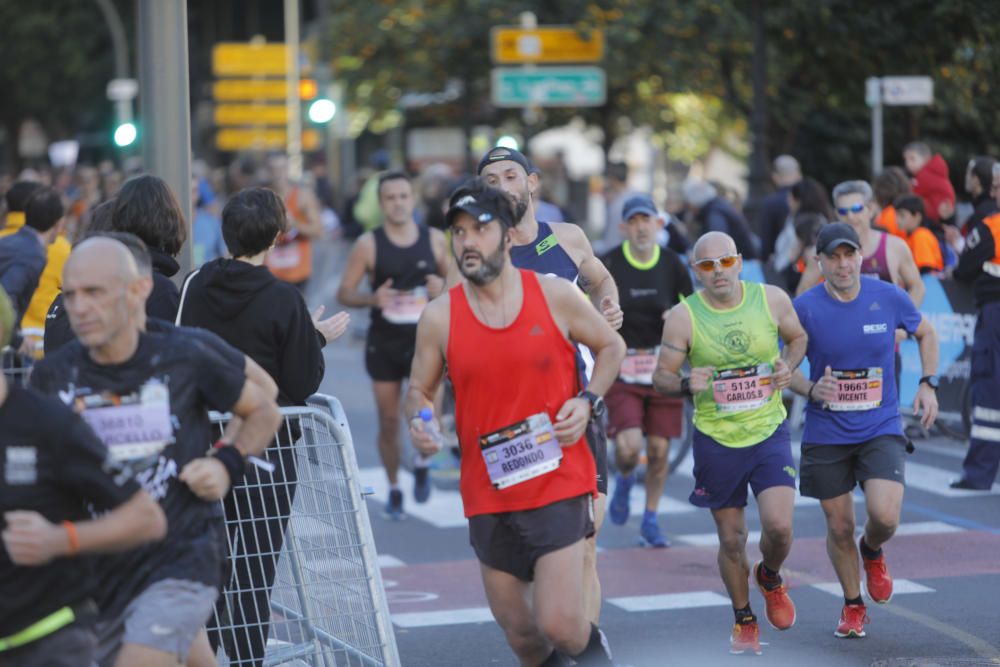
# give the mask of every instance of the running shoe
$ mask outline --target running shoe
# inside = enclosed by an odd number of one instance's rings
[[[425,465],[421,466],[414,466],[414,497],[417,503],[426,503],[431,493],[431,484],[429,472],[429,467]]]
[[[627,477],[620,475],[616,475],[616,480],[615,489],[607,509],[608,516],[615,525],[623,525],[627,522],[630,513],[629,500],[630,492],[635,481],[634,474]]]
[[[759,639],[759,628],[756,621],[752,621],[748,623],[736,623],[733,628],[730,640],[730,653],[737,655],[742,654],[749,650],[753,651],[756,655],[762,655],[761,645]]]
[[[401,489],[390,489],[389,498],[384,511],[384,516],[389,519],[396,520],[400,520],[404,518],[403,505],[403,495]]]
[[[644,518],[641,524],[640,531],[641,540],[642,544],[657,548],[666,548],[671,546],[669,541],[662,533],[655,516],[648,518]]]
[[[839,638],[859,638],[867,636],[863,626],[869,622],[865,605],[862,604],[858,605],[844,605],[839,623],[834,635]]]
[[[883,552],[877,559],[869,559],[864,557],[864,550],[861,548],[862,560],[866,576],[866,589],[871,600],[879,604],[885,604],[891,600],[893,593],[893,581],[888,571]],[[859,541],[859,547],[864,540],[863,536]]]
[[[753,568],[754,579],[765,600],[765,615],[770,625],[777,630],[785,630],[790,628],[794,625],[796,618],[796,611],[795,606],[788,594],[787,586],[781,580],[779,575],[778,584],[770,589],[765,587],[761,578],[762,561],[758,561]]]

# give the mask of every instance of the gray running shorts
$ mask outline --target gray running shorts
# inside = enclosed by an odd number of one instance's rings
[[[171,654],[182,664],[186,662],[190,646],[211,615],[218,595],[217,589],[195,581],[176,579],[163,579],[152,584],[130,602],[122,614],[113,618],[101,618],[97,625],[98,647],[97,662],[100,667],[112,667],[122,644],[138,644]]]

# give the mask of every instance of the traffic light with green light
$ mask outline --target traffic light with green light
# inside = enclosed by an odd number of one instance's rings
[[[120,148],[124,148],[130,146],[136,141],[138,133],[136,125],[131,122],[125,122],[119,124],[114,131],[113,138],[115,145]]]
[[[310,105],[308,111],[308,116],[311,122],[315,124],[325,124],[331,121],[334,117],[337,111],[336,104],[330,99],[321,97],[314,100]]]

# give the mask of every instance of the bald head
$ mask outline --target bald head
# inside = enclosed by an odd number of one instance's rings
[[[76,246],[67,261],[64,272],[68,275],[72,271],[81,271],[89,273],[96,271],[103,275],[117,278],[126,283],[130,282],[139,277],[140,273],[133,255],[125,244],[115,239],[104,237],[91,237]]]
[[[773,161],[773,177],[776,184],[780,187],[784,187],[792,185],[801,180],[801,169],[798,161],[793,156],[785,154],[786,155],[780,155]]]
[[[701,236],[696,242],[694,246],[694,257],[695,261],[702,259],[721,257],[727,255],[734,255],[738,254],[737,248],[735,242],[731,236],[722,232],[712,231]]]

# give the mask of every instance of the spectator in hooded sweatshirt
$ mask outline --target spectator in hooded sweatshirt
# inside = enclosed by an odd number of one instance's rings
[[[264,264],[265,256],[288,225],[285,207],[279,195],[265,188],[248,188],[231,197],[222,211],[222,233],[232,258],[219,258],[206,263],[185,280],[177,323],[208,329],[261,365],[278,384],[280,406],[301,405],[317,390],[325,372],[322,347],[345,332],[350,317],[345,311],[321,321],[322,306],[311,315],[297,287],[276,278]],[[213,649],[223,644],[232,663],[260,664],[264,656],[270,612],[269,596],[297,482],[293,444],[300,434],[281,430],[276,445],[268,448],[265,456],[276,466],[273,473],[251,469],[223,502],[235,548],[233,580],[226,588],[239,590],[227,607],[226,596],[220,596],[218,618],[230,617],[234,629],[221,634],[218,628],[209,628]]]
[[[933,222],[947,222],[954,216],[956,197],[954,189],[949,179],[948,166],[939,154],[933,154],[928,145],[922,142],[912,142],[905,147],[903,153],[904,162],[907,170],[913,177],[913,192],[924,200],[925,210],[927,219]]]

